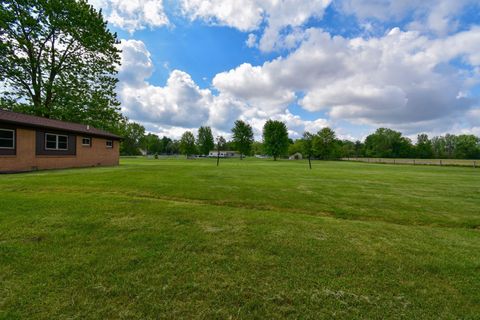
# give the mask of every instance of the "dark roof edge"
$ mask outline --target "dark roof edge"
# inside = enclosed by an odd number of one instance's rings
[[[28,117],[39,119],[46,121],[52,121],[74,126],[84,126],[85,129],[66,128],[59,126],[38,124],[34,123],[30,123],[26,120],[24,121],[20,121],[13,119],[2,119],[0,116],[0,122],[11,124],[19,125],[24,127],[33,128],[38,128],[69,132],[99,137],[121,140],[124,138],[117,135],[95,127],[83,124],[53,119],[46,118],[33,115],[25,114],[7,110],[0,108],[0,112],[6,112],[14,114],[18,114],[30,118]],[[90,127],[90,129],[85,128]],[[88,130],[93,130],[92,132]]]
[[[104,134],[102,133],[86,132],[79,130],[71,129],[67,129],[49,126],[38,125],[21,122],[12,121],[4,120],[0,119],[0,122],[11,124],[19,125],[23,127],[45,129],[57,131],[69,132],[81,135],[91,136],[96,137],[109,138],[117,140],[123,140],[123,137],[107,132]]]

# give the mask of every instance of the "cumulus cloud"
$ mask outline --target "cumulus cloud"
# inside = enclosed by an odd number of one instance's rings
[[[282,31],[286,28],[294,28],[304,25],[310,18],[322,18],[324,11],[330,4],[332,0],[306,0],[302,1],[290,0],[279,1],[273,0],[254,0],[234,1],[212,0],[182,0],[181,5],[183,14],[193,20],[199,19],[215,25],[229,26],[245,32],[261,29],[263,23],[267,25],[259,42],[259,48],[263,51],[269,51],[285,47],[285,45],[292,47],[292,42],[295,43],[301,36],[297,29],[294,34],[295,38],[291,37],[292,32],[287,32],[288,36],[282,35]]]
[[[149,78],[153,72],[154,68],[150,53],[143,42],[131,39],[133,40],[122,40],[118,46],[121,51],[122,49],[121,61],[121,65],[119,69],[119,79],[122,85],[127,85],[130,87],[140,87],[145,85],[145,79]]]
[[[132,120],[147,124],[147,128],[154,128],[160,133],[168,133],[175,136],[187,129],[195,128],[201,125],[211,125],[221,130],[227,130],[239,114],[243,104],[222,95],[214,96],[209,89],[202,89],[194,82],[189,74],[179,70],[173,70],[164,86],[155,86],[147,81],[154,69],[150,53],[142,41],[132,40],[123,40],[120,45],[122,52],[122,65],[119,71],[119,79],[118,94],[121,101],[124,114]]]
[[[288,109],[285,113],[279,114],[271,118],[272,119],[284,122],[289,130],[289,136],[297,138],[302,136],[305,131],[316,133],[321,129],[328,126],[333,125],[326,119],[321,118],[314,120],[305,120],[297,115],[293,115]]]
[[[293,49],[303,40],[304,36],[302,27],[311,19],[321,20],[327,7],[334,1],[330,0],[309,0],[305,1],[287,0],[282,1],[270,0],[254,0],[234,1],[212,0],[181,0],[182,14],[193,20],[198,19],[212,24],[232,27],[244,32],[262,30],[262,35],[258,43],[259,50],[270,51],[280,49]],[[456,31],[459,26],[458,16],[470,6],[479,5],[477,0],[427,0],[423,1],[411,0],[398,1],[390,0],[381,1],[375,0],[338,0],[334,2],[336,10],[359,18],[360,24],[367,27],[372,26],[371,20],[384,22],[392,20],[401,23],[407,21],[408,29],[423,32],[433,32],[439,35],[445,35]],[[247,43],[252,44],[254,39],[250,39]]]
[[[409,25],[412,30],[423,31],[432,31],[443,36],[458,29],[458,25],[457,17],[467,6],[479,3],[475,0],[425,0],[421,1],[413,0],[404,0],[400,1],[390,0],[381,1],[375,0],[341,0],[338,7],[344,12],[356,16],[362,20],[369,19],[376,19],[382,21],[394,21],[399,22],[402,20],[407,19],[411,21]]]
[[[172,129],[197,127],[201,125],[210,125],[219,132],[228,132],[235,120],[239,118],[251,122],[258,136],[265,120],[271,118],[286,122],[295,138],[301,135],[304,130],[315,131],[326,125],[346,120],[353,124],[375,126],[387,126],[410,133],[451,127],[467,114],[478,119],[478,110],[471,108],[479,102],[468,94],[471,87],[480,81],[478,49],[480,28],[476,27],[441,39],[431,39],[417,32],[392,29],[382,37],[365,39],[359,38],[350,39],[331,35],[319,29],[309,29],[305,31],[306,37],[300,46],[285,57],[279,57],[258,66],[245,63],[231,70],[219,73],[211,81],[216,91],[200,88],[186,71],[173,70],[164,86],[157,86],[147,82],[154,69],[150,55],[143,42],[134,40],[123,41],[120,47],[123,51],[120,78],[119,95],[127,115],[133,119]],[[325,113],[330,118],[307,121],[289,111],[291,103],[297,103],[307,111]],[[452,66],[451,61],[458,58],[472,67],[466,71]]]
[[[122,65],[119,71],[120,82],[118,88],[119,98],[122,104],[122,112],[132,120],[145,124],[148,130],[178,138],[186,130],[191,130],[203,125],[210,125],[216,133],[228,136],[235,120],[242,119],[252,124],[256,137],[260,138],[263,125],[267,119],[276,119],[286,122],[292,137],[300,137],[305,130],[317,131],[328,123],[327,119],[304,120],[288,111],[288,104],[294,100],[294,92],[284,93],[278,93],[272,92],[259,96],[262,92],[262,88],[254,92],[248,92],[247,88],[240,88],[249,82],[238,82],[237,87],[242,90],[236,92],[234,87],[230,87],[215,94],[209,89],[202,89],[196,84],[188,73],[178,70],[172,70],[164,87],[151,84],[149,80],[154,68],[150,54],[143,42],[135,40],[123,40],[120,45],[122,52]],[[270,79],[264,79],[266,88]],[[245,66],[246,71],[250,71],[249,67]]]
[[[478,47],[479,27],[439,40],[433,40],[412,31],[403,32],[396,27],[382,37],[365,39],[361,38],[349,39],[337,36],[333,37],[320,29],[310,29],[306,31],[307,37],[300,47],[286,57],[281,57],[257,66],[243,64],[232,70],[218,74],[213,80],[213,84],[220,92],[242,99],[259,106],[266,106],[265,111],[276,112],[296,99],[296,93],[301,92],[304,97],[297,101],[307,111],[324,111],[334,120],[348,120],[353,123],[377,126],[383,125],[413,130],[432,128],[445,119],[452,121],[465,114],[475,101],[461,93],[469,90],[469,84],[478,82],[478,73],[464,72],[450,65],[452,59],[460,58],[474,67],[478,67]]]
[[[255,47],[257,40],[257,36],[255,34],[251,33],[248,36],[248,37],[245,43],[246,43],[247,47],[251,48],[254,47]]]
[[[169,25],[169,20],[164,11],[163,0],[89,0],[90,3],[97,8],[101,8],[104,12],[107,20],[113,25],[132,33],[137,30],[141,30],[147,27],[151,28]]]
[[[201,20],[212,25],[228,26],[244,32],[261,31],[261,35],[259,39],[252,33],[248,36],[247,45],[252,48],[257,43],[259,49],[266,52],[281,49],[294,49],[304,38],[304,25],[312,19],[321,20],[326,9],[334,2],[334,8],[342,13],[357,16],[367,32],[372,20],[383,22],[387,21],[406,22],[409,29],[424,32],[433,32],[439,35],[445,35],[457,30],[460,25],[458,19],[459,15],[470,6],[478,8],[478,0],[427,0],[423,1],[409,0],[400,1],[388,0],[383,1],[373,0],[308,0],[301,1],[293,0],[253,0],[235,1],[213,0],[180,0],[174,7],[178,5],[177,13],[192,20]],[[106,16],[110,23],[131,33],[148,27],[153,28],[169,25],[170,21],[165,12],[163,0],[89,0],[95,7],[103,9]]]
[[[227,133],[237,118],[251,122],[258,137],[265,120],[271,118],[286,122],[292,136],[300,136],[304,130],[315,131],[326,125],[334,125],[340,121],[369,126],[387,126],[410,133],[421,131],[437,132],[442,128],[454,128],[459,122],[466,123],[472,128],[479,128],[478,98],[470,94],[472,88],[480,83],[480,26],[474,26],[458,33],[458,16],[469,5],[478,5],[478,1],[470,0],[383,1],[369,0],[335,0],[335,10],[358,17],[368,36],[351,38],[334,36],[318,28],[305,28],[310,19],[321,19],[331,0],[284,1],[266,0],[224,1],[220,0],[182,0],[178,3],[181,15],[193,20],[202,20],[209,24],[233,27],[245,33],[247,46],[266,52],[279,49],[288,49],[285,54],[257,66],[247,62],[213,76],[212,88],[201,88],[186,71],[172,70],[166,83],[160,87],[149,82],[154,69],[150,54],[143,42],[134,40],[124,41],[120,46],[123,51],[120,72],[119,96],[125,112],[131,119],[144,122],[159,132],[169,132],[175,135],[186,128],[195,128],[201,125],[210,125],[218,132]],[[104,8],[111,23],[130,32],[148,27],[164,26],[170,24],[160,0],[90,0],[95,6]],[[289,107],[295,103],[310,112],[321,112],[329,118],[307,121],[289,111]],[[379,35],[374,31],[382,21],[396,21],[404,26],[404,30],[397,27]]]
[[[258,66],[255,67],[248,63],[244,63],[235,69],[225,72],[216,75],[213,80],[213,85],[219,90],[224,93],[242,100],[246,100],[249,104],[259,106],[267,116],[275,114],[285,108],[295,100],[295,93],[291,90],[277,86],[276,79],[273,75],[263,72],[262,67]]]
[[[251,0],[242,1],[202,0],[182,0],[181,5],[183,14],[193,19],[200,19],[213,24],[233,27],[241,31],[251,31],[257,29],[262,21],[264,12],[262,7],[258,5],[257,1]]]
[[[127,115],[133,119],[160,124],[187,127],[191,127],[207,121],[209,115],[208,104],[211,99],[211,93],[207,90],[202,90],[196,85],[188,74],[178,70],[174,70],[171,74],[165,87],[159,87],[148,84],[141,88],[123,86],[122,90],[120,94]]]
[[[471,123],[471,125],[480,127],[480,107],[478,107],[470,110],[467,115],[470,123]]]

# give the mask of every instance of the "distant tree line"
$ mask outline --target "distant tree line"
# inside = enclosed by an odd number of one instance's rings
[[[430,139],[427,134],[419,134],[415,144],[401,133],[387,128],[379,128],[373,133],[366,137],[365,141],[358,141],[342,140],[337,138],[334,131],[329,128],[324,128],[315,134],[305,133],[302,139],[298,139],[289,145],[289,154],[300,152],[308,157],[310,154],[313,158],[322,159],[333,159],[353,157],[394,158],[416,158],[429,159],[433,158],[440,159],[480,159],[480,139],[474,135],[463,134],[459,135],[446,134],[445,136],[436,136]]]
[[[447,134],[443,136],[436,136],[430,139],[427,134],[418,134],[416,144],[396,130],[385,128],[380,128],[370,135],[363,141],[352,141],[338,138],[334,130],[326,127],[315,133],[305,132],[301,139],[293,140],[288,138],[288,130],[284,122],[268,120],[263,127],[262,141],[254,141],[253,128],[247,123],[238,119],[232,129],[232,139],[221,144],[221,150],[234,150],[239,152],[241,156],[262,155],[268,155],[276,159],[300,152],[306,158],[328,160],[352,157],[393,158],[480,159],[480,139],[474,135],[465,134],[459,135]],[[210,151],[218,149],[215,142],[220,137],[214,138],[211,128],[207,126],[200,127],[196,136],[190,131],[186,131],[178,141],[165,136],[161,138],[153,133],[145,134],[145,130],[141,125],[134,123],[128,123],[122,131],[124,138],[121,151],[125,155],[140,155],[142,150],[149,154],[182,154],[187,156],[198,155],[208,155]]]
[[[242,158],[247,155],[251,155],[255,144],[252,127],[243,121],[237,120],[232,131],[232,140],[227,141],[221,136],[214,138],[211,128],[207,126],[200,127],[196,136],[190,131],[184,132],[179,140],[177,140],[164,136],[162,138],[152,133],[145,134],[145,128],[138,123],[130,122],[125,126],[120,133],[123,138],[121,146],[121,155],[140,155],[144,153],[152,155],[165,155],[182,154],[186,156],[199,155],[207,155],[212,151],[234,150],[240,152]],[[259,147],[254,150],[259,152]]]

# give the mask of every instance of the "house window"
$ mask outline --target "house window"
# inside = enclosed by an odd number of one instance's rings
[[[109,148],[113,148],[113,140],[107,140],[106,143],[106,147]]]
[[[0,129],[0,149],[14,149],[15,147],[15,130],[9,129]]]
[[[56,134],[46,133],[45,136],[45,149],[48,150],[68,150],[68,137],[69,136]]]
[[[85,137],[83,137],[82,140],[82,146],[91,146],[91,138]]]

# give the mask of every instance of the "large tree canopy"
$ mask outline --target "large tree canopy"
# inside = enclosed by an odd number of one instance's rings
[[[323,159],[331,159],[336,158],[336,148],[338,140],[337,140],[335,132],[331,128],[325,127],[320,130],[313,138],[312,145],[313,143],[313,148],[316,152],[317,156]]]
[[[212,132],[210,127],[203,127],[203,126],[199,128],[198,133],[197,141],[198,149],[199,153],[203,155],[208,155],[211,150],[213,150],[214,146],[214,140]]]
[[[233,141],[237,150],[240,152],[240,158],[242,159],[243,155],[247,155],[251,153],[252,145],[254,141],[254,136],[252,128],[250,125],[241,120],[236,120],[234,128],[232,128],[233,137]]]
[[[140,124],[133,122],[126,122],[122,127],[120,133],[123,138],[121,145],[120,151],[121,155],[141,155],[141,148],[145,149],[144,143],[145,132],[145,128]]]
[[[263,128],[263,142],[264,150],[266,154],[274,157],[276,161],[278,157],[286,154],[288,150],[289,143],[287,127],[283,122],[272,120],[268,120],[265,124]]]
[[[1,0],[0,5],[0,81],[5,89],[0,94],[1,106],[14,110],[46,117],[83,123],[110,130],[118,129],[118,123],[122,118],[115,92],[117,67],[120,61],[117,36],[109,31],[101,13],[97,11],[84,0]]]
[[[427,159],[431,158],[433,155],[432,143],[429,139],[427,134],[419,134],[417,137],[417,143],[415,148],[416,150],[416,157],[420,158]]]
[[[195,138],[192,132],[188,131],[186,131],[181,137],[179,149],[182,154],[186,155],[187,158],[191,155],[195,154],[196,152]]]
[[[373,133],[366,137],[365,144],[365,151],[367,156],[372,157],[404,158],[411,156],[412,145],[410,139],[403,137],[401,133],[387,128],[379,128]]]

